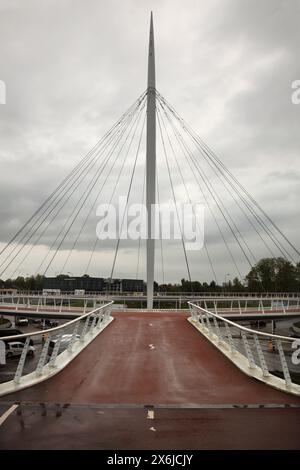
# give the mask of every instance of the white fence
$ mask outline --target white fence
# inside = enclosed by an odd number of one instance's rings
[[[65,367],[114,319],[111,316],[111,307],[114,302],[108,302],[83,315],[60,326],[42,331],[18,335],[0,337],[0,341],[3,341],[6,345],[6,352],[7,362],[5,366],[1,366],[1,372],[0,377],[3,377],[3,372],[7,369],[6,376],[8,380],[0,384],[0,396],[28,387],[47,379],[57,373]],[[18,353],[17,348],[20,347],[20,358],[14,363],[13,356]]]
[[[300,395],[300,387],[299,383],[300,375],[300,338],[296,338],[276,335],[250,329],[240,325],[202,307],[195,303],[189,302],[191,316],[188,320],[227,357],[240,369],[248,375],[260,380],[273,387],[296,395]]]

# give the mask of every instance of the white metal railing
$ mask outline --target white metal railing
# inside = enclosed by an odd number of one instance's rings
[[[64,358],[62,362],[64,366],[69,362],[112,320],[111,315],[111,309],[113,302],[111,301],[100,306],[60,326],[40,331],[23,334],[0,337],[0,341],[4,341],[6,349],[6,357],[10,355],[10,347],[12,343],[23,343],[22,352],[15,362],[13,357],[7,359],[6,364],[0,367],[0,396],[5,393],[8,393],[13,390],[7,391],[6,382],[13,382],[13,386],[18,386],[22,382],[27,383],[30,375],[30,384],[43,375],[51,376],[54,369],[59,366],[60,358]]]
[[[226,314],[228,312],[243,314],[248,312],[253,313],[256,311],[261,314],[278,312],[283,314],[288,313],[293,314],[300,313],[300,296],[278,296],[267,295],[263,296],[243,295],[238,296],[232,295],[224,296],[206,296],[170,295],[158,294],[155,298],[157,308],[171,307],[180,310],[187,308],[187,301],[194,302],[208,310],[212,310],[216,313]],[[0,296],[0,312],[9,314],[9,312],[22,315],[30,312],[35,314],[44,313],[58,313],[63,317],[63,313],[70,314],[79,315],[95,308],[101,302],[112,300],[116,301],[120,300],[130,308],[130,302],[141,302],[140,309],[145,303],[147,297],[133,296],[93,296],[55,295],[47,296],[41,295],[12,294]]]
[[[212,297],[210,298],[219,297],[247,297],[276,299],[279,298],[300,298],[300,292],[250,292],[244,291],[234,292],[223,290],[219,291],[187,292],[181,291],[167,292],[162,290],[154,293],[155,296],[180,297],[198,298]],[[108,295],[115,297],[136,296],[144,297],[146,296],[145,292],[137,291],[125,291],[121,292],[109,291],[87,291],[83,294],[78,295],[73,292],[75,291],[62,291],[59,293],[45,294],[41,291],[27,291],[17,290],[13,293],[1,293],[0,289],[0,297],[19,296],[48,297],[74,297],[80,299],[87,297],[89,298],[94,297],[104,297]]]
[[[276,388],[298,395],[300,395],[300,354],[296,352],[300,350],[300,338],[277,335],[251,329],[229,320],[214,312],[208,310],[193,302],[189,302],[189,306],[191,314],[190,321],[217,347],[233,362],[242,370],[248,374]]]
[[[241,297],[213,298],[205,297],[200,299],[196,298],[191,300],[192,302],[196,302],[198,306],[202,307],[205,309],[221,315],[229,312],[236,313],[241,315],[245,313],[257,313],[261,314],[279,312],[284,314],[288,312],[294,312],[300,314],[300,298],[292,298],[280,297],[276,298],[256,297],[257,298]]]

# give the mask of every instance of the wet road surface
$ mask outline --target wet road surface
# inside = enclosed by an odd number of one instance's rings
[[[71,448],[140,448],[143,439],[143,448],[256,448],[300,448],[300,398],[275,390],[243,374],[194,328],[186,320],[187,314],[150,312],[144,313],[126,313],[114,314],[115,319],[67,368],[49,380],[28,389],[2,397],[2,406],[8,407],[13,403],[22,403],[0,427],[0,448]],[[147,409],[152,406],[156,410],[154,420],[148,419]]]

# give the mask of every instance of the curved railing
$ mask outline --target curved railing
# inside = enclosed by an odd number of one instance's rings
[[[252,376],[276,388],[296,395],[300,395],[300,338],[277,335],[247,328],[235,322],[231,321],[192,302],[188,302],[191,314],[189,321],[236,365],[248,375]]]
[[[0,313],[18,316],[27,315],[33,317],[41,314],[45,316],[50,316],[55,313],[56,318],[80,315],[94,309],[99,302],[106,302],[113,300],[117,303],[116,308],[137,307],[137,301],[141,310],[144,306],[146,301],[146,296],[122,294],[111,296],[101,295],[89,296],[91,295],[78,296],[71,293],[67,295],[60,294],[50,295],[30,295],[26,294],[0,295]],[[248,295],[242,295],[238,296],[232,295],[222,296],[185,295],[156,293],[155,300],[155,307],[159,309],[173,308],[176,310],[182,310],[187,308],[187,302],[193,302],[222,316],[228,312],[234,314],[241,314],[256,313],[260,315],[269,314],[276,314],[277,317],[281,314],[288,314],[292,316],[300,313],[300,297],[283,297],[263,296],[255,297]],[[117,304],[120,299],[120,305]]]
[[[55,327],[49,329],[16,335],[0,337],[0,345],[5,351],[6,361],[5,365],[0,366],[0,396],[35,384],[50,377],[58,372],[66,366],[72,360],[114,319],[111,316],[111,309],[113,302],[108,302],[84,314],[77,318]],[[14,356],[18,350],[11,348],[12,344],[19,344],[21,351],[20,355]]]

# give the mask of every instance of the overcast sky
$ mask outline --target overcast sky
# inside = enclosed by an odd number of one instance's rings
[[[1,222],[0,241],[3,246],[32,214],[72,168],[146,88],[148,36],[150,11],[154,13],[157,88],[221,159],[299,249],[300,105],[291,103],[292,82],[300,77],[299,51],[300,37],[300,0],[185,0],[44,0],[0,0],[0,79],[6,83],[6,104],[0,104],[0,218]],[[233,278],[236,272],[208,214],[205,226],[205,238],[211,249],[218,280],[222,282],[227,273]],[[180,243],[165,245],[165,280],[178,281],[187,275]],[[114,275],[122,277],[136,277],[137,245],[125,245],[120,250]],[[98,246],[89,274],[103,277],[110,274],[115,245],[107,243]],[[91,221],[91,229],[80,249],[74,253],[66,270],[74,274],[82,275],[90,247],[95,237],[95,223]],[[213,279],[204,252],[189,256],[192,277],[201,281]],[[44,242],[33,250],[18,273],[29,274],[33,272],[59,226],[55,226]],[[238,215],[237,220],[258,258],[267,255]],[[160,255],[157,251],[156,280],[162,281]],[[237,251],[237,261],[244,276],[248,268]],[[58,262],[49,270],[48,275],[57,273],[62,262]],[[139,277],[144,277],[144,258],[141,254]],[[9,269],[2,277],[10,276],[15,269]],[[164,175],[159,175],[164,189]]]

